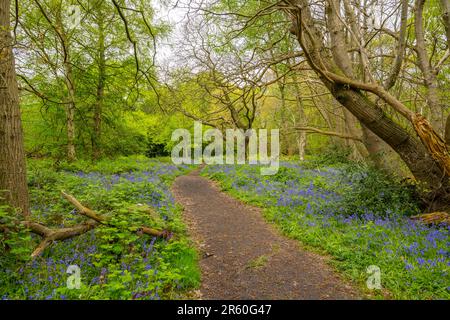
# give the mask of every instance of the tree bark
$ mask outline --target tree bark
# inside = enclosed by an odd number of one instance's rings
[[[443,125],[443,107],[440,102],[438,84],[437,75],[431,64],[426,48],[423,26],[423,9],[425,0],[416,0],[415,6],[415,23],[416,49],[419,67],[422,72],[424,85],[426,89],[426,99],[427,105],[430,111],[430,121],[433,127],[442,136],[444,132]]]
[[[328,0],[327,11],[326,9],[328,20],[328,27],[330,31],[331,53],[332,51],[333,58],[340,70],[347,76],[352,78],[354,77],[354,73],[351,60],[347,52],[346,45],[345,27],[338,15],[338,11],[340,7],[340,0]],[[344,115],[345,125],[349,135],[352,136],[362,136],[361,130],[357,126],[359,120],[346,109],[344,109]],[[352,149],[352,158],[357,159],[366,158],[368,155],[368,151],[365,145],[358,144],[353,141],[349,143]]]
[[[4,0],[0,2],[0,204],[6,204],[14,208],[18,208],[24,216],[29,216],[29,205],[28,190],[26,176],[26,168],[21,119],[19,104],[18,86],[15,69],[15,62],[12,47],[12,42],[10,20],[10,0]]]
[[[344,86],[334,85],[331,88],[333,94],[341,104],[345,106],[350,111],[367,127],[395,150],[406,164],[417,179],[428,184],[431,188],[438,188],[442,186],[441,182],[444,176],[443,172],[428,153],[425,147],[419,140],[412,136],[404,129],[387,117],[381,109],[359,92],[352,89],[346,89]]]
[[[444,25],[446,31],[447,45],[449,50],[450,48],[450,0],[441,0],[441,8],[443,15],[442,17]]]

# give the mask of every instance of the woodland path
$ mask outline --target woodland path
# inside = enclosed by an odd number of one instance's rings
[[[212,181],[199,176],[198,171],[177,178],[172,188],[176,201],[184,207],[184,217],[188,224],[191,234],[197,243],[202,255],[200,263],[202,274],[202,284],[200,290],[200,299],[357,299],[361,296],[353,287],[345,282],[326,262],[327,258],[300,248],[296,241],[285,238],[272,226],[264,221],[260,209],[246,205],[222,192]]]

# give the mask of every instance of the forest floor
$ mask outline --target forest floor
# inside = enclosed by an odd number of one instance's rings
[[[361,295],[358,290],[343,279],[328,265],[326,257],[302,249],[297,241],[288,239],[283,236],[263,219],[261,210],[243,203],[220,191],[214,182],[199,176],[199,171],[197,170],[187,175],[178,177],[172,187],[176,201],[184,207],[184,216],[187,222],[192,236],[198,244],[201,254],[200,266],[202,273],[202,281],[199,298],[204,299],[359,299]]]

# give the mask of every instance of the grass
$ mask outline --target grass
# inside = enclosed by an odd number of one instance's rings
[[[247,268],[258,269],[263,267],[267,264],[269,257],[266,255],[262,255],[252,260],[247,264]]]

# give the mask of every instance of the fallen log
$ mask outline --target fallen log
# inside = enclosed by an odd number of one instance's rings
[[[448,213],[444,212],[435,212],[433,213],[422,214],[416,215],[411,217],[411,219],[422,222],[422,223],[427,224],[440,224],[444,223],[445,224],[450,225],[450,216]]]
[[[111,225],[108,218],[100,215],[91,209],[84,206],[73,196],[62,191],[61,190],[62,195],[76,208],[78,213],[92,220],[90,221],[69,227],[60,228],[56,229],[50,228],[40,223],[31,221],[21,221],[21,224],[34,233],[42,237],[43,238],[40,244],[34,250],[31,255],[32,259],[38,256],[55,241],[63,240],[84,234],[100,225]],[[159,230],[144,226],[138,226],[136,232],[141,235],[144,234],[159,238],[170,239],[173,234],[167,230]],[[9,231],[6,226],[0,226],[0,232],[4,232]]]
[[[78,213],[94,220],[100,223],[104,223],[106,219],[106,218],[103,217],[98,215],[97,213],[90,209],[84,206],[75,198],[71,195],[66,193],[63,191],[61,191],[62,195],[72,204],[74,205],[77,210],[78,208]]]
[[[71,203],[77,208],[80,214],[85,216],[101,224],[109,225],[108,219],[98,214],[94,211],[84,206],[76,199],[72,196],[62,191],[62,195]],[[156,237],[168,238],[171,233],[166,230],[161,231],[145,226],[141,226],[138,228],[138,232]]]
[[[32,252],[31,257],[34,258],[38,256],[49,246],[55,241],[68,239],[85,233],[97,227],[98,223],[94,221],[90,221],[85,223],[66,228],[52,229],[45,226],[36,222],[24,221],[23,223],[30,231],[43,237],[43,239],[36,249]]]

